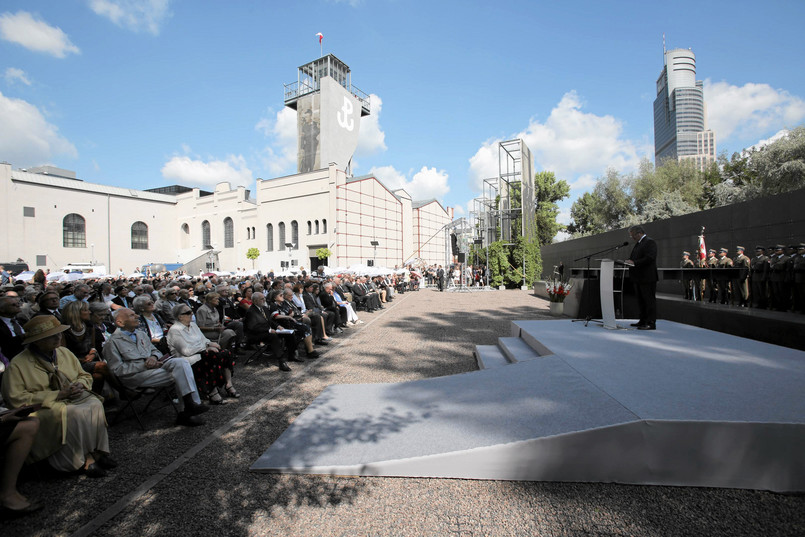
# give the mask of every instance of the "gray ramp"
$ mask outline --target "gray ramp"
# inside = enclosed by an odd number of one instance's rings
[[[329,386],[251,467],[254,472],[274,472],[528,480],[586,481],[756,488],[785,491],[805,489],[805,353],[667,322],[658,323],[658,331],[612,331],[562,320],[517,322],[519,330],[551,351],[551,355],[494,369],[418,381],[393,384]]]

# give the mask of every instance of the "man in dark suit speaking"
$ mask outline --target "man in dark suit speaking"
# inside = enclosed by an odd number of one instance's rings
[[[658,275],[656,260],[657,256],[657,246],[655,241],[646,235],[644,229],[640,226],[633,226],[629,228],[629,235],[636,243],[629,257],[625,264],[629,266],[630,276],[634,284],[638,301],[640,314],[639,321],[631,326],[635,326],[640,330],[656,330],[656,290]]]

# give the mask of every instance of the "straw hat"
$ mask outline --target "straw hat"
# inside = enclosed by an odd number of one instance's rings
[[[66,331],[70,327],[66,325],[62,325],[56,317],[51,315],[39,315],[34,317],[23,326],[25,332],[24,337],[23,344],[28,344]]]

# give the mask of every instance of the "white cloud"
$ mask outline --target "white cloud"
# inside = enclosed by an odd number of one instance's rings
[[[251,170],[247,166],[245,159],[239,155],[229,155],[225,161],[217,160],[206,161],[193,159],[188,156],[175,156],[164,165],[161,171],[165,179],[182,183],[188,186],[204,186],[213,187],[218,183],[226,181],[230,183],[232,187],[243,186],[249,187],[254,181]]]
[[[593,177],[602,175],[609,166],[627,173],[634,169],[643,155],[653,153],[653,147],[640,147],[632,141],[622,138],[623,126],[621,121],[609,115],[601,116],[584,112],[582,102],[574,90],[564,95],[544,122],[532,119],[526,129],[510,138],[522,138],[531,150],[536,162],[535,171],[541,170],[554,171],[558,179],[568,180],[575,189],[586,188],[595,183]],[[498,140],[491,140],[484,143],[470,160],[470,185],[478,192],[482,191],[483,179],[498,176]]]
[[[10,67],[5,70],[4,77],[7,84],[11,85],[16,82],[18,82],[30,86],[31,83],[26,74],[23,70],[14,67]]]
[[[36,18],[28,12],[21,11],[15,14],[3,13],[0,17],[0,38],[10,42],[16,43],[32,51],[45,53],[63,59],[68,54],[73,53],[77,54],[81,52],[60,28],[51,26],[47,23]]]
[[[758,134],[765,134],[789,126],[794,126],[805,119],[805,100],[780,89],[775,89],[767,84],[748,83],[742,86],[735,86],[725,82],[713,82],[707,78],[704,82],[704,97],[707,107],[708,127],[716,133],[717,141],[727,140],[734,134],[743,138],[756,139]]]
[[[387,148],[385,144],[385,134],[382,129],[379,122],[382,108],[382,100],[378,95],[370,94],[371,112],[368,116],[361,118],[360,128],[357,148],[355,153],[356,157],[366,156],[376,152],[385,151]]]
[[[0,125],[4,125],[0,132],[0,158],[18,166],[31,166],[49,163],[53,156],[62,155],[74,158],[78,155],[75,146],[59,134],[57,127],[49,123],[37,107],[23,100],[6,97],[0,92]]]
[[[171,14],[169,10],[170,0],[89,0],[89,7],[97,14],[107,18],[117,25],[136,32],[144,30],[154,35],[158,35],[162,25]]]
[[[433,198],[440,200],[449,192],[448,175],[444,170],[438,170],[434,167],[430,168],[424,166],[409,180],[406,175],[398,171],[392,166],[372,167],[368,173],[378,178],[391,190],[403,189],[410,194],[413,200],[425,200]]]
[[[279,175],[296,172],[297,154],[297,115],[294,110],[285,107],[271,117],[273,111],[269,109],[269,116],[260,119],[254,128],[261,132],[270,139],[269,145],[263,150],[262,161],[263,167],[273,175]]]

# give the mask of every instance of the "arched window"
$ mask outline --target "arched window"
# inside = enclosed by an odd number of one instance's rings
[[[256,229],[255,227],[251,227],[251,239],[255,239],[256,237]]]
[[[138,221],[131,225],[131,249],[148,249],[148,227],[143,221]]]
[[[278,236],[279,246],[279,250],[283,251],[284,249],[285,251],[285,226],[284,222],[280,222],[278,228],[279,238]]]
[[[233,221],[230,217],[226,217],[223,222],[224,228],[224,248],[234,248],[234,226]]]
[[[273,225],[269,223],[266,225],[267,237],[267,251],[274,251],[274,246]]]
[[[63,222],[63,247],[86,247],[86,228],[85,219],[80,215],[72,213],[64,217]]]
[[[319,234],[319,222],[317,219],[315,222],[315,233],[318,234]]]
[[[185,223],[181,225],[180,242],[182,248],[189,248],[190,244],[189,242],[190,238],[190,229],[189,224]]]
[[[323,219],[322,222],[322,233],[327,233],[327,223],[326,219]]]
[[[307,221],[307,235],[311,235],[312,231],[312,226],[311,221]]]
[[[211,240],[211,232],[210,223],[206,220],[201,223],[202,231],[202,249],[212,249]]]
[[[291,222],[291,243],[293,243],[298,248],[299,244],[298,235],[298,224],[295,220]]]
[[[249,227],[246,228],[247,234],[247,240],[250,239],[251,239],[251,228]]]

